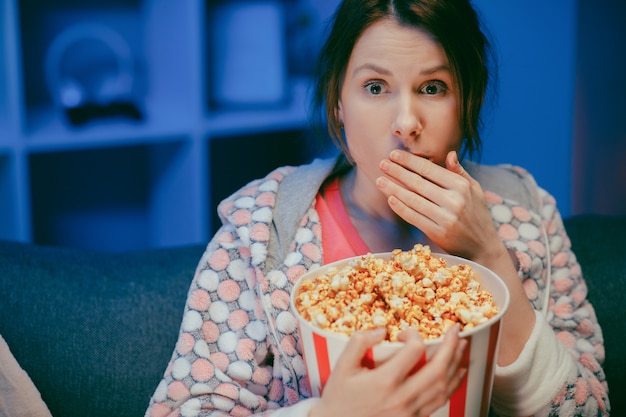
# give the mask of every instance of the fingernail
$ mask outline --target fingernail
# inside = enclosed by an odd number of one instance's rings
[[[384,189],[388,185],[388,181],[386,178],[382,177],[378,177],[376,180],[376,184],[380,189]]]
[[[400,159],[400,153],[396,150],[395,150],[390,153],[390,158],[392,161],[396,161]]]
[[[381,161],[380,165],[380,169],[383,171],[387,172],[390,168],[390,162],[387,160],[385,159]]]

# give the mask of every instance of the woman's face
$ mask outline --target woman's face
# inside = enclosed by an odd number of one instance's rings
[[[459,120],[458,94],[444,49],[426,32],[401,25],[389,18],[374,24],[364,31],[353,49],[341,87],[339,105],[339,117],[344,126],[344,131],[350,155],[356,164],[358,181],[366,180],[373,188],[375,179],[381,175],[379,164],[393,149],[404,149],[444,167],[447,152],[460,149],[462,138]]]

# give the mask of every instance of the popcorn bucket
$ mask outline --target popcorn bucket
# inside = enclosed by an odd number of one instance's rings
[[[509,292],[503,281],[494,273],[481,265],[465,259],[445,254],[432,253],[432,255],[446,260],[447,266],[462,264],[470,265],[482,288],[490,292],[498,309],[498,313],[487,321],[468,330],[460,331],[460,337],[468,341],[463,356],[461,366],[466,367],[468,371],[465,375],[460,385],[445,405],[429,416],[432,417],[484,417],[488,415],[496,360],[499,343],[501,319],[509,305]],[[291,295],[291,307],[299,322],[299,328],[304,357],[313,396],[320,396],[335,364],[349,340],[349,336],[322,329],[308,322],[300,315],[295,307],[295,298],[303,281],[312,279],[323,274],[330,268],[341,269],[359,256],[335,262],[306,273],[296,282]],[[365,367],[372,368],[389,358],[402,344],[398,342],[382,342],[367,352],[362,362]],[[425,340],[427,348],[424,355],[409,366],[413,366],[412,372],[417,372],[435,353],[442,338]],[[374,256],[389,259],[392,253],[381,253]]]

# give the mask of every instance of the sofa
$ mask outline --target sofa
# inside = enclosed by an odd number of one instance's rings
[[[0,334],[6,341],[16,359],[34,383],[54,417],[138,417],[143,416],[150,397],[162,376],[175,344],[188,286],[204,247],[199,245],[123,253],[109,253],[0,241]],[[626,217],[594,216],[574,216],[564,221],[589,287],[589,295],[604,331],[606,356],[605,366],[614,416],[626,416],[626,342],[626,246],[621,242],[626,234]]]

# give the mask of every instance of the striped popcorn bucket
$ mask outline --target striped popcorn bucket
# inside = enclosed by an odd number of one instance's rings
[[[461,364],[468,369],[460,385],[445,405],[429,416],[432,417],[486,417],[488,413],[491,396],[496,357],[498,349],[501,319],[509,304],[509,293],[507,287],[497,275],[485,267],[465,259],[445,254],[432,254],[438,257],[445,258],[448,266],[461,263],[471,265],[482,287],[491,293],[499,311],[497,315],[485,322],[471,329],[462,331],[459,336],[468,340]],[[352,258],[329,264],[303,275],[296,283],[291,295],[291,306],[299,322],[299,329],[310,386],[314,396],[320,396],[335,364],[349,340],[348,336],[323,330],[305,321],[295,308],[295,297],[302,282],[322,274],[330,267],[341,269],[350,262]],[[402,345],[398,342],[384,342],[369,350],[363,359],[363,366],[373,368],[387,359]],[[427,348],[423,357],[416,359],[412,372],[417,372],[435,353],[442,339],[425,340]],[[375,254],[388,259],[391,253]]]

